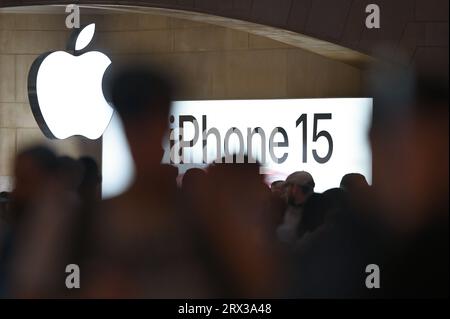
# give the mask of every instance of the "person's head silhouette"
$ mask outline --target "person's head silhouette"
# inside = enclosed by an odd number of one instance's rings
[[[173,87],[166,77],[157,71],[145,65],[123,65],[121,66],[110,66],[105,75],[103,86],[105,96],[119,114],[123,122],[126,134],[135,163],[137,177],[150,174],[161,162],[163,150],[161,145],[162,139],[167,132],[168,126],[168,117],[172,99]]]
[[[303,171],[298,171],[289,175],[286,180],[284,184],[286,189],[286,193],[289,205],[294,206],[302,206],[305,202],[314,192],[315,183],[313,178],[310,173]]]
[[[340,188],[351,193],[353,193],[360,190],[367,189],[369,186],[366,179],[364,175],[357,173],[350,173],[343,176],[340,183]]]

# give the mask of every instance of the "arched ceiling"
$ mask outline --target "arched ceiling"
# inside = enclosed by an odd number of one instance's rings
[[[169,15],[175,17],[205,22],[238,29],[264,36],[337,60],[362,67],[377,58],[388,58],[392,61],[406,57],[412,60],[418,48],[436,45],[427,43],[427,37],[436,38],[435,33],[439,36],[444,32],[448,35],[448,0],[322,0],[4,0],[0,2],[0,7],[30,6],[37,5],[63,5],[75,3],[88,8],[100,8],[115,11],[140,12]],[[381,10],[381,29],[368,29],[365,25],[366,14],[365,9],[369,3],[377,3]],[[380,49],[390,47],[389,53],[384,55],[385,50]],[[442,44],[448,48],[448,39]]]

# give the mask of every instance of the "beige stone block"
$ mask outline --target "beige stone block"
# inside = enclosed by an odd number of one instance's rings
[[[95,48],[109,54],[126,54],[160,52],[170,52],[172,49],[172,36],[171,31],[161,30],[155,30],[151,31],[141,31],[109,32],[102,32],[98,34],[98,40],[95,46]]]
[[[0,30],[9,30],[14,29],[14,16],[10,14],[1,14],[0,12]]]
[[[169,75],[173,74],[172,73],[174,57],[175,55],[171,53],[149,53],[147,54],[135,54],[115,55],[111,55],[111,60],[115,63],[139,63],[153,67],[154,67],[162,72],[170,73]]]
[[[94,23],[96,24],[96,32],[103,30],[106,23],[106,17],[109,15],[97,14],[85,14],[81,13],[80,20],[81,26],[85,26],[89,24]]]
[[[173,32],[165,30],[158,31],[142,31],[136,32],[139,40],[140,44],[141,53],[162,52],[169,52],[173,51]]]
[[[149,30],[168,29],[170,24],[169,23],[169,18],[164,16],[144,14],[109,14],[103,16],[103,20],[99,30],[106,31],[119,31],[142,30]]]
[[[14,111],[13,103],[1,103],[0,101],[0,128],[10,128],[15,127],[15,123],[13,119],[15,118]]]
[[[4,54],[13,52],[13,44],[14,46],[13,40],[14,38],[13,37],[14,31],[10,30],[1,30],[0,28],[0,54]]]
[[[48,145],[48,140],[43,134],[39,128],[18,128],[17,131],[17,151],[20,152],[29,147],[31,147],[37,145]]]
[[[15,22],[14,26],[16,30],[30,30],[35,31],[39,30],[46,31],[50,30],[55,31],[62,31],[66,30],[65,20],[67,15],[61,14],[14,14]]]
[[[29,103],[16,103],[14,104],[15,108],[16,126],[22,128],[34,128],[38,127],[38,125],[32,113],[31,107],[30,107]]]
[[[165,16],[159,15],[139,14],[138,16],[137,14],[138,29],[148,30],[157,29],[166,29],[170,28],[170,18]]]
[[[223,62],[224,54],[219,52],[197,52],[193,53],[177,53],[171,55],[170,67],[173,78],[178,81],[179,92],[177,98],[182,99],[207,99],[225,95],[225,87],[217,89],[217,83],[222,82],[219,78],[224,78],[226,74],[225,65]]]
[[[96,48],[101,51],[107,54],[125,54],[140,53],[140,43],[139,38],[135,32],[98,32],[97,35]]]
[[[215,59],[210,62],[214,67],[214,72],[211,78],[211,86],[212,94],[211,98],[218,99],[224,99],[228,97],[229,90],[228,89],[228,77],[229,73],[228,66],[224,61],[226,61],[226,52],[219,52],[214,54]]]
[[[5,53],[20,54],[41,54],[45,52],[65,49],[70,35],[70,31],[25,31],[3,31],[0,36],[5,38],[2,42],[2,47]]]
[[[22,103],[28,103],[28,76],[31,66],[34,61],[39,55],[16,55],[16,80],[15,84],[16,88],[15,95],[15,101]]]
[[[13,167],[13,162],[15,157],[16,151],[16,130],[11,128],[0,128],[0,175],[6,176],[8,175],[12,175]]]
[[[325,93],[323,89],[324,85],[323,82],[326,78],[327,68],[327,60],[317,55],[301,50],[287,52],[287,62],[289,66],[287,73],[287,93],[289,97],[302,98],[307,98],[318,97],[322,94]]]
[[[209,26],[211,27],[184,29],[174,30],[174,50],[177,51],[187,52],[192,51],[212,51],[229,50],[244,49],[248,48],[248,33],[219,27]]]
[[[361,87],[360,79],[361,75],[359,69],[349,65],[336,61],[331,60],[318,55],[301,50],[293,50],[288,52],[288,79],[287,92],[289,97],[306,98],[313,97],[317,98],[330,97],[352,97],[359,96]]]
[[[0,55],[0,102],[13,102],[15,95],[15,57],[12,55]]]
[[[249,34],[249,48],[252,49],[263,49],[290,48],[294,48],[294,47],[278,41],[276,41],[266,37]]]
[[[98,27],[98,31],[120,31],[135,30],[137,27],[137,22],[134,14],[109,14],[104,16],[102,23]]]
[[[362,93],[361,86],[361,73],[360,69],[351,66],[337,61],[329,60],[330,68],[331,73],[327,83],[328,87],[328,94],[332,97],[360,97]]]
[[[153,65],[163,72],[165,71],[169,72],[172,68],[172,63],[177,56],[176,54],[168,53],[155,53],[151,54],[145,55],[145,62],[147,62],[151,65]]]
[[[193,99],[212,98],[215,96],[226,96],[224,85],[221,89],[221,92],[215,92],[215,87],[219,77],[225,78],[225,65],[223,61],[223,53],[219,52],[187,52],[183,53],[163,53],[143,54],[135,55],[131,54],[123,55],[111,55],[112,63],[135,62],[156,67],[159,70],[166,73],[172,80],[177,88],[176,94],[178,99]]]
[[[170,25],[172,29],[178,29],[191,28],[208,27],[212,25],[200,22],[184,19],[170,18]]]
[[[287,65],[286,52],[283,50],[256,50],[254,51],[228,52],[226,60],[227,79],[226,81],[228,98],[281,98],[286,96],[287,79],[286,72]]]

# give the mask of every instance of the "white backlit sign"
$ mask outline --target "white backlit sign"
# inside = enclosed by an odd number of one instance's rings
[[[181,173],[192,167],[205,167],[210,163],[225,156],[237,154],[236,160],[248,152],[262,164],[261,173],[267,175],[267,182],[285,178],[294,171],[305,170],[312,174],[316,183],[316,191],[321,192],[333,187],[338,187],[342,176],[348,173],[362,173],[371,184],[371,152],[368,140],[368,135],[372,114],[372,98],[340,98],[333,99],[245,100],[186,101],[174,102],[170,119],[170,133],[165,144],[166,151],[162,162],[177,165]],[[113,149],[117,152],[128,152],[123,138],[116,138],[121,134],[119,125],[111,125],[104,134],[103,167],[118,167],[110,175],[104,170],[104,195],[108,197],[118,193],[125,188],[132,174],[132,165],[128,160],[127,164],[121,163],[114,157],[105,156]],[[119,182],[114,174],[123,169],[128,172],[122,176],[128,176],[123,183]],[[106,182],[115,178],[114,187],[109,187]]]
[[[70,45],[75,55],[62,51],[43,54],[32,65],[29,76],[29,96],[31,108],[40,128],[47,137],[51,138],[64,139],[74,135],[80,135],[94,140],[101,136],[111,120],[113,110],[104,98],[102,88],[102,80],[106,69],[111,64],[111,60],[101,52],[93,51],[78,55],[90,42],[95,32],[95,24],[90,24],[81,31],[76,31]]]

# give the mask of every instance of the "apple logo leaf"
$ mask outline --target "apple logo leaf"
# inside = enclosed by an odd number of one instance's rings
[[[78,35],[78,36],[75,43],[75,51],[80,51],[87,47],[91,41],[94,35],[95,31],[95,23],[91,23],[82,29]]]

